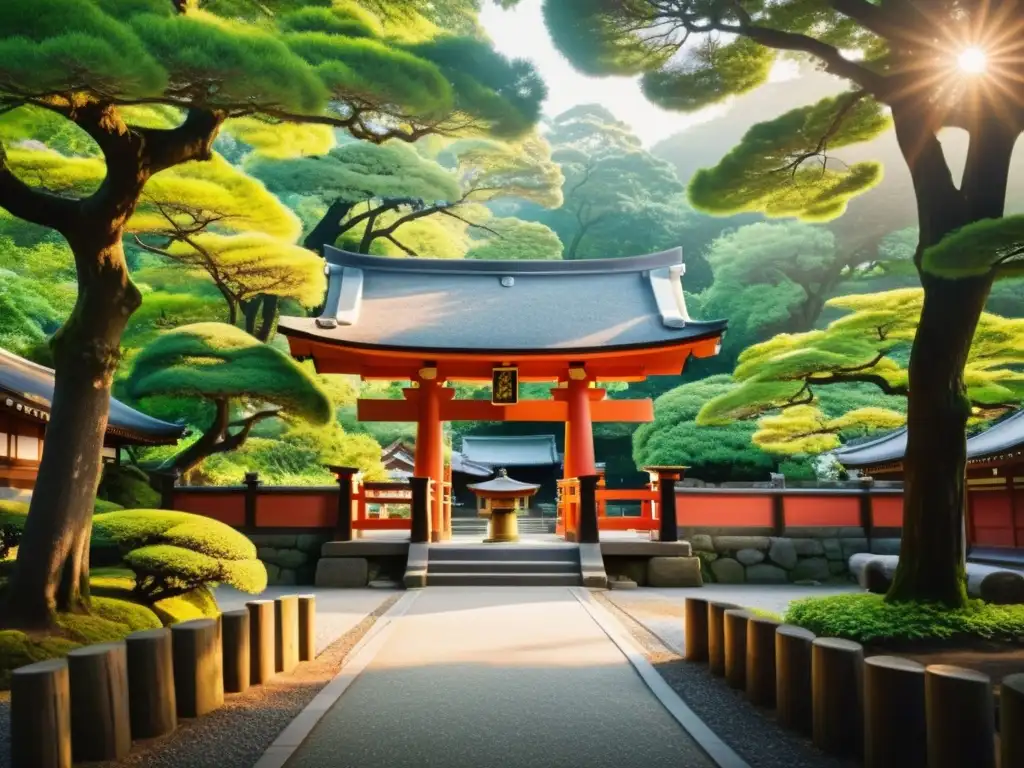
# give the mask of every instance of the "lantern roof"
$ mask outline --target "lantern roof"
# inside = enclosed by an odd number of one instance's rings
[[[540,485],[520,482],[509,477],[506,470],[502,467],[495,478],[481,483],[469,484],[468,488],[476,493],[491,493],[531,495],[539,491]]]

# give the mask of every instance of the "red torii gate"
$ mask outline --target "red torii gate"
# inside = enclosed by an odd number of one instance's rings
[[[357,374],[366,380],[412,381],[402,400],[359,399],[356,412],[360,421],[417,422],[415,475],[430,478],[438,489],[444,481],[442,425],[445,421],[552,421],[565,423],[565,477],[570,478],[595,474],[592,422],[646,422],[654,419],[651,400],[610,400],[598,385],[602,381],[641,381],[651,375],[679,375],[690,355],[703,358],[717,353],[726,323],[691,321],[686,311],[680,278],[684,270],[681,249],[634,258],[567,262],[438,260],[383,258],[354,254],[327,247],[329,290],[323,313],[319,318],[282,317],[279,326],[296,358],[311,358],[321,373]],[[497,368],[515,368],[519,382],[551,382],[553,399],[498,404],[476,400],[457,400],[446,382],[490,382]],[[450,536],[450,526],[435,503],[431,523],[433,541]]]

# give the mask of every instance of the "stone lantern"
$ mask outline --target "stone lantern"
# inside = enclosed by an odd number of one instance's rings
[[[529,499],[540,489],[539,485],[525,483],[509,478],[505,469],[501,469],[495,478],[481,483],[471,484],[467,486],[477,497],[478,516],[490,519],[489,535],[485,542],[489,543],[514,542],[519,540],[517,518],[519,511],[528,507]]]

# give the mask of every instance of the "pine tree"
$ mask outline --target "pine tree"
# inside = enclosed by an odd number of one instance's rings
[[[690,183],[690,197],[700,209],[724,214],[742,210],[823,221],[842,214],[849,199],[876,184],[882,172],[877,163],[840,164],[830,157],[832,151],[893,129],[911,174],[918,209],[919,239],[914,259],[926,297],[908,369],[911,391],[905,471],[904,524],[900,564],[888,598],[934,600],[957,607],[966,601],[964,569],[965,429],[969,409],[963,372],[975,330],[994,279],[1012,273],[1022,252],[1019,217],[1004,218],[1010,158],[1024,124],[1024,103],[1019,85],[1024,78],[1024,24],[1019,5],[1011,0],[980,4],[877,4],[863,0],[736,0],[699,3],[683,0],[545,0],[546,21],[557,46],[580,69],[592,74],[639,74],[647,98],[669,109],[695,110],[763,85],[778,55],[793,53],[815,59],[826,71],[850,82],[851,90],[756,125],[716,167],[699,172]],[[970,135],[970,147],[960,182],[956,183],[937,136],[940,129],[961,128]],[[984,53],[985,72],[968,72],[957,63],[960,55],[973,46]]]
[[[267,4],[225,0],[200,5],[189,0],[35,0],[31,3],[0,3],[0,113],[34,106],[77,127],[95,147],[105,169],[101,184],[80,192],[60,176],[88,159],[50,163],[53,177],[25,172],[0,142],[0,206],[16,217],[61,233],[74,254],[78,284],[77,304],[52,342],[56,379],[46,450],[9,593],[8,618],[23,626],[51,625],[55,610],[87,610],[89,534],[112,379],[117,366],[122,332],[142,297],[128,277],[122,237],[151,177],[192,160],[210,160],[218,133],[227,118],[252,117],[269,123],[290,122],[330,126],[367,141],[413,140],[433,132],[476,131],[525,132],[536,121],[544,87],[530,65],[500,58],[484,41],[443,35],[409,5],[410,21],[380,20],[352,2],[326,8],[295,1]],[[172,128],[134,119],[130,108],[139,105],[177,115]]]

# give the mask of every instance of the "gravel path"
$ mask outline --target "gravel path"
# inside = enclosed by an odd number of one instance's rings
[[[10,753],[10,693],[3,690],[0,694],[0,766],[6,767],[10,765],[11,758]]]
[[[281,596],[300,594],[311,594],[316,596],[316,630],[315,645],[317,654],[322,652],[344,634],[348,632],[381,605],[395,591],[376,589],[335,589],[287,586],[269,587],[257,597],[228,587],[221,586],[216,589],[216,598],[222,612],[244,608],[246,603],[256,599],[271,600]]]
[[[855,768],[860,762],[830,757],[814,747],[810,740],[777,726],[770,710],[757,708],[748,703],[741,692],[728,687],[722,679],[712,676],[705,665],[687,662],[632,616],[615,603],[623,593],[607,593],[593,592],[593,597],[608,609],[629,631],[662,677],[719,738],[723,740],[754,768]]]
[[[337,673],[351,650],[369,630],[377,619],[401,597],[401,593],[375,591],[373,596],[376,607],[369,608],[345,633],[334,633],[335,640],[312,662],[302,664],[294,674],[273,679],[267,685],[251,688],[247,693],[227,696],[224,707],[199,720],[181,720],[178,730],[166,737],[146,742],[136,742],[131,754],[119,763],[92,763],[93,768],[251,768],[277,736]],[[0,768],[10,768],[10,747],[9,694],[0,693]],[[318,609],[318,625],[322,623]]]

